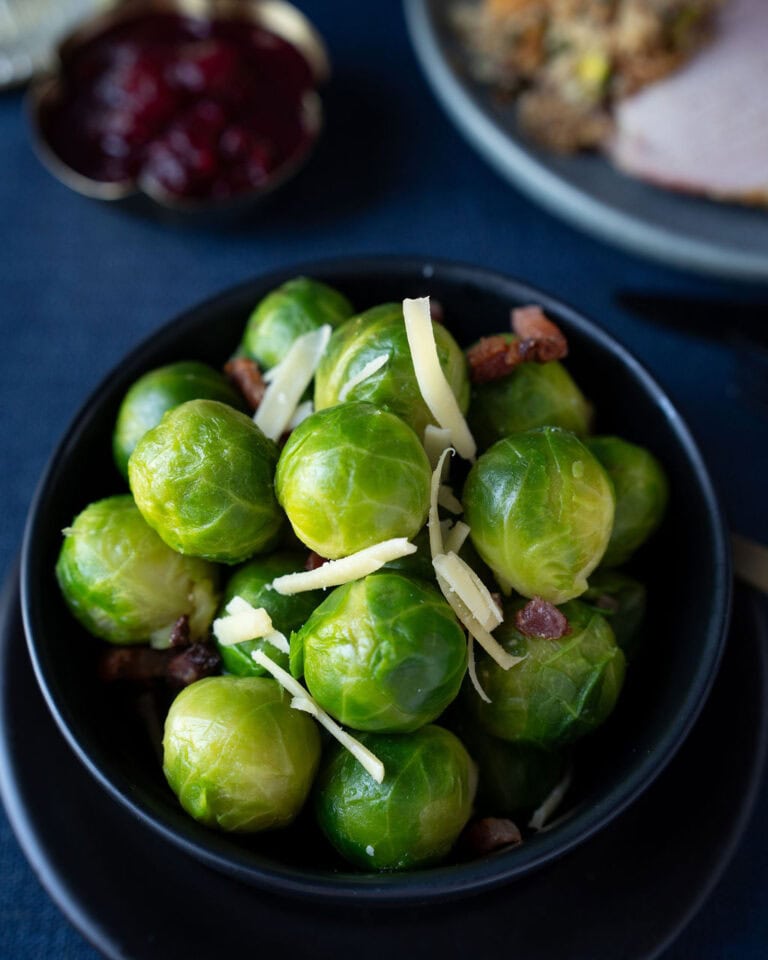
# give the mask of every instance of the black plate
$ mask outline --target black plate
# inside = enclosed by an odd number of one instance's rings
[[[649,960],[672,941],[712,889],[735,848],[754,803],[768,743],[768,630],[762,608],[748,591],[737,591],[730,644],[707,706],[679,755],[644,797],[603,832],[554,865],[509,885],[466,900],[459,906],[386,909],[303,903],[263,893],[212,871],[160,839],[112,800],[87,773],[60,736],[36,685],[25,649],[14,578],[6,587],[0,609],[0,782],[11,824],[44,886],[78,929],[110,959],[155,960],[181,957],[208,960],[254,954],[312,960],[363,954],[369,960],[413,955],[418,947],[443,958],[492,957],[514,944],[514,955],[522,960]],[[712,743],[729,744],[728,777],[712,775]]]
[[[161,330],[125,359],[86,403],[50,463],[30,512],[22,560],[22,606],[34,667],[50,709],[75,752],[107,790],[160,835],[238,879],[283,892],[333,899],[404,902],[463,895],[513,878],[552,861],[605,826],[647,787],[679,748],[697,715],[714,677],[727,623],[731,579],[723,521],[704,465],[689,432],[663,390],[628,352],[602,329],[562,303],[511,278],[459,263],[378,257],[296,266],[252,281],[194,309]],[[569,796],[570,816],[554,829],[535,835],[520,848],[473,861],[399,874],[362,874],[338,862],[312,829],[242,838],[208,830],[185,815],[169,790],[148,736],[132,704],[124,703],[94,679],[94,663],[101,645],[75,626],[64,605],[53,574],[63,529],[88,502],[125,488],[111,461],[111,435],[118,406],[127,387],[144,371],[176,359],[196,359],[222,363],[236,347],[251,309],[271,288],[302,272],[341,288],[358,308],[428,293],[444,303],[447,323],[462,342],[508,327],[511,304],[539,303],[562,324],[570,340],[569,367],[596,406],[599,432],[618,433],[653,450],[667,469],[672,493],[667,520],[641,559],[637,574],[649,587],[646,652],[633,666],[613,718],[579,748],[574,784]]]

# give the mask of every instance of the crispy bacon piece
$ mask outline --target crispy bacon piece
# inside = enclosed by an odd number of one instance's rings
[[[249,407],[254,411],[258,408],[263,398],[266,387],[258,364],[254,360],[244,357],[236,357],[225,364],[224,371],[229,380],[234,384],[241,393]]]
[[[178,649],[158,650],[143,646],[114,648],[108,651],[102,656],[99,666],[99,676],[104,682],[125,681],[143,683],[160,680],[176,687],[186,686],[204,677],[218,672],[220,665],[220,656],[212,645],[205,643],[197,643]]]
[[[515,621],[518,631],[528,637],[536,637],[548,639],[560,639],[571,631],[567,618],[556,606],[538,597],[534,597],[525,604],[515,615]]]
[[[323,565],[327,560],[318,554],[317,552],[311,551],[308,556],[305,565],[305,571],[311,571],[317,569]]]
[[[200,679],[217,673],[220,667],[221,659],[219,653],[212,645],[205,643],[196,643],[169,658],[166,678],[171,685],[178,687],[183,687],[193,683]]]
[[[188,614],[183,614],[178,618],[173,627],[170,634],[170,646],[173,648],[186,647],[191,644],[190,622]]]
[[[487,817],[475,821],[469,824],[462,834],[460,844],[463,851],[468,855],[474,857],[480,856],[505,847],[516,846],[522,843],[522,835],[520,830],[512,820],[501,818]]]
[[[512,309],[511,317],[512,327],[518,338],[511,341],[504,334],[483,338],[466,352],[473,383],[484,383],[507,377],[520,363],[527,362],[545,363],[564,358],[568,352],[567,340],[555,323],[549,320],[538,305]]]
[[[523,360],[520,349],[520,343],[516,340],[510,342],[502,335],[495,335],[490,337],[483,337],[474,345],[467,350],[467,358],[472,382],[481,384],[499,379],[509,375]]]
[[[546,317],[543,311],[539,306],[532,305],[513,309],[511,313],[512,329],[520,339],[520,350],[523,360],[544,363],[562,359],[567,356],[568,350],[567,340],[557,325]]]

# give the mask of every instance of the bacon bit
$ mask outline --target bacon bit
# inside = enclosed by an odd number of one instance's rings
[[[218,672],[220,668],[221,660],[219,653],[211,644],[203,643],[195,643],[169,659],[167,674],[167,680],[172,686],[183,687],[189,685],[205,677],[210,676]]]
[[[547,639],[560,639],[571,631],[567,618],[557,607],[539,597],[535,597],[515,614],[515,622],[519,632],[528,637],[537,637]]]
[[[317,569],[326,563],[326,558],[324,558],[314,551],[311,551],[308,556],[305,565],[305,571],[311,571]]]
[[[472,382],[480,384],[500,379],[509,375],[524,359],[521,353],[519,341],[515,340],[509,342],[502,334],[489,337],[483,337],[474,345],[468,349],[466,354],[470,370],[470,375]]]
[[[512,820],[501,818],[486,817],[470,823],[464,831],[460,840],[460,844],[463,851],[470,856],[477,857],[507,847],[516,846],[522,844],[522,835],[520,830]]]
[[[190,621],[188,614],[183,614],[178,618],[173,627],[170,634],[170,648],[188,647],[191,643]]]
[[[252,359],[245,357],[236,357],[226,363],[224,367],[225,374],[241,393],[249,407],[254,411],[258,408],[263,398],[266,387],[258,364]]]
[[[512,329],[519,338],[521,358],[528,362],[544,363],[562,359],[568,355],[567,340],[557,325],[546,317],[540,306],[531,305],[526,307],[516,308],[511,311],[511,319]]]
[[[99,666],[99,678],[105,682],[124,681],[146,683],[157,680],[163,680],[175,687],[185,686],[219,671],[221,657],[212,645],[205,643],[196,643],[181,649],[156,650],[145,646],[115,648],[108,651],[102,656]]]

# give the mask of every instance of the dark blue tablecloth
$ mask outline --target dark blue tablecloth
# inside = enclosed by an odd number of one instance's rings
[[[270,268],[316,257],[368,253],[414,253],[465,260],[513,274],[556,293],[602,323],[641,358],[668,390],[697,435],[734,529],[768,543],[768,513],[764,508],[768,457],[768,418],[742,391],[739,362],[732,348],[651,326],[618,310],[612,299],[617,289],[628,287],[726,298],[761,292],[685,275],[632,258],[581,235],[535,207],[486,167],[448,123],[428,91],[410,49],[399,9],[395,4],[313,0],[302,4],[327,38],[336,70],[327,94],[328,130],[313,164],[284,196],[247,225],[224,231],[169,227],[126,215],[71,194],[43,171],[32,152],[20,94],[0,95],[0,382],[1,493],[0,568],[8,570],[17,551],[29,500],[47,455],[82,400],[126,350],[178,312],[228,286]],[[667,956],[671,960],[756,960],[768,954],[768,796],[764,791],[745,841],[715,895]],[[0,812],[0,957],[18,960],[47,956],[70,960],[96,956],[50,902],[32,874]]]

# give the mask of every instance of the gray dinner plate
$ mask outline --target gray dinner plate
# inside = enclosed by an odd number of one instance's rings
[[[514,105],[497,99],[491,90],[471,80],[466,69],[466,57],[448,21],[453,0],[405,0],[405,13],[412,41],[425,73],[444,109],[469,141],[500,174],[549,211],[605,241],[671,265],[713,275],[752,281],[768,280],[768,211],[712,202],[661,190],[624,176],[598,155],[560,156],[536,149],[520,135],[514,117]]]

